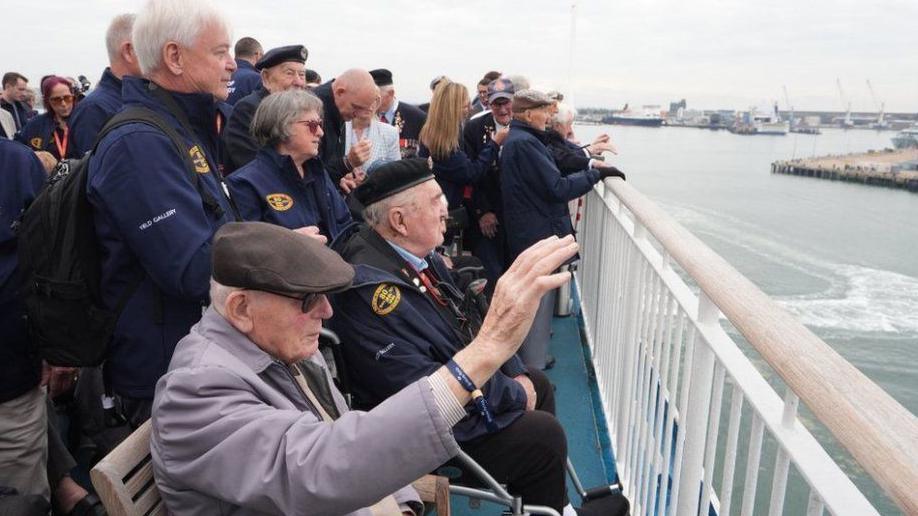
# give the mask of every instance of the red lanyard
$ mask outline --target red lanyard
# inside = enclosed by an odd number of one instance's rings
[[[63,140],[59,139],[58,133],[56,129],[52,131],[56,146],[59,153],[59,159],[65,159],[67,151],[69,139],[69,127],[65,125],[62,127],[63,133]]]
[[[418,271],[419,277],[424,286],[431,295],[436,302],[442,306],[447,306],[446,302],[443,300],[439,291],[436,287],[434,287],[426,270]]]

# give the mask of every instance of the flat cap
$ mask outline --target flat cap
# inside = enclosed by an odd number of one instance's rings
[[[355,198],[365,207],[434,178],[433,174],[426,159],[414,158],[385,163],[374,170],[354,192]]]
[[[269,50],[255,65],[255,69],[259,71],[287,62],[298,62],[305,65],[308,55],[308,50],[302,45],[291,45],[287,46],[279,47]]]
[[[546,106],[553,105],[556,101],[552,99],[545,94],[539,91],[531,89],[517,91],[513,96],[512,107],[513,112],[522,112],[528,109],[534,109]]]
[[[384,86],[388,86],[393,84],[393,79],[391,71],[387,69],[375,69],[368,72],[373,78],[375,84],[379,87]]]
[[[214,280],[223,285],[298,297],[311,293],[323,293],[344,290],[351,285],[355,270],[337,254],[315,239],[280,226],[261,222],[231,222],[222,226],[215,235],[212,250],[212,272]]]
[[[514,85],[509,79],[503,78],[498,78],[489,83],[487,92],[488,96],[488,102],[490,103],[500,98],[505,98],[509,100],[512,100],[514,92]]]

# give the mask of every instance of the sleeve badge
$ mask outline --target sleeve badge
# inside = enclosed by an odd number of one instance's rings
[[[371,301],[371,307],[374,313],[381,316],[385,316],[395,310],[400,302],[401,294],[399,288],[395,285],[383,283],[376,288]]]

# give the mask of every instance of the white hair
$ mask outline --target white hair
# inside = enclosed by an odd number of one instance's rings
[[[186,47],[192,47],[203,29],[213,23],[228,32],[229,26],[221,12],[207,0],[149,0],[137,17],[133,27],[132,40],[142,73],[147,77],[163,63],[162,51],[165,45],[171,41]]]
[[[106,33],[106,44],[109,60],[114,61],[119,58],[120,48],[123,43],[131,41],[133,26],[136,16],[134,13],[126,13],[117,16],[112,20]]]
[[[518,91],[528,89],[530,89],[530,82],[525,76],[519,75],[505,75],[502,77],[511,81],[514,87],[514,91]]]
[[[417,209],[418,203],[414,192],[415,188],[410,188],[392,196],[385,198],[366,207],[363,212],[363,216],[366,222],[371,226],[375,228],[385,223],[388,223],[388,213],[392,207],[402,205],[409,205],[412,210]]]
[[[562,102],[557,102],[557,112],[551,117],[551,125],[557,125],[570,123],[575,117],[577,113],[576,109],[569,104]]]
[[[210,290],[209,294],[211,306],[219,313],[223,315],[224,306],[229,295],[233,292],[238,291],[243,289],[236,287],[232,287],[220,284],[212,278],[210,280]]]

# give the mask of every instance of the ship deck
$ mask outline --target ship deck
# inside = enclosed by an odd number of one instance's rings
[[[556,365],[546,373],[556,387],[556,406],[559,419],[564,427],[567,436],[569,456],[583,485],[587,489],[617,481],[614,456],[602,413],[598,390],[593,372],[588,349],[581,338],[579,307],[575,296],[572,316],[553,318],[553,334],[549,352],[556,357]],[[503,507],[487,502],[481,502],[478,508],[470,507],[469,498],[453,495],[451,499],[452,514],[459,516],[488,516],[501,514]],[[568,478],[568,493],[574,506],[580,506],[579,498]]]

